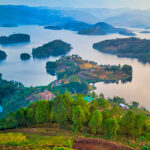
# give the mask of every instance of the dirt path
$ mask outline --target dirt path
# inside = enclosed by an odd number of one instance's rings
[[[78,150],[134,150],[134,149],[124,145],[113,142],[111,142],[104,140],[100,139],[84,138],[77,138],[73,147],[74,148]]]

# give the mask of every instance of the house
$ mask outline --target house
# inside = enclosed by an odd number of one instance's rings
[[[122,103],[119,104],[120,107],[125,109],[129,109],[130,108],[126,105]]]

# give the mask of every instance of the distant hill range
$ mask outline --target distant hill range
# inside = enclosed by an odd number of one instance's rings
[[[114,26],[133,27],[145,28],[149,28],[150,26],[150,10],[140,10],[124,8],[120,9],[95,8],[69,8],[39,7],[31,7],[25,6],[19,5],[21,6],[15,5],[1,5],[0,8],[0,16],[1,20],[0,25],[5,27],[13,27],[19,25],[56,25],[65,24],[69,21],[73,21],[75,20],[83,22],[90,24],[95,24],[98,22],[105,22]]]
[[[129,36],[135,36],[135,35],[132,31],[122,28],[117,28],[110,25],[106,23],[102,22],[97,23],[93,25],[91,24],[86,23],[78,21],[71,21],[64,25],[60,26],[46,26],[43,28],[48,29],[54,30],[59,29],[57,30],[64,29],[69,30],[76,31],[79,33],[77,34],[86,35],[104,35],[116,33]]]

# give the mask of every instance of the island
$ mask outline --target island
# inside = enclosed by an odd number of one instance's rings
[[[62,28],[63,27],[55,26],[45,26],[44,29],[46,29],[57,30],[61,30]]]
[[[139,32],[142,33],[149,34],[150,32],[150,31],[145,31],[147,30]]]
[[[135,38],[136,37],[132,37],[130,38],[121,38],[109,40],[107,40],[93,44],[93,48],[99,51],[106,53],[114,54],[118,56],[118,57],[122,57],[137,58],[139,62],[146,63],[150,63],[150,40]]]
[[[5,60],[7,56],[7,55],[4,51],[0,50],[0,61]]]
[[[105,35],[110,34],[117,33],[128,36],[135,36],[135,34],[131,31],[127,29],[121,28],[117,28],[112,26],[108,24],[103,22],[100,22],[88,28],[80,30],[79,32],[78,30],[78,34],[87,35]]]
[[[91,83],[93,84],[97,82],[114,83],[118,82],[120,80],[123,82],[132,80],[132,67],[128,65],[125,65],[121,67],[120,65],[116,66],[104,65],[99,65],[95,62],[91,61],[83,60],[80,56],[76,55],[71,55],[73,56],[69,56],[63,57],[58,60],[54,62],[49,61],[48,63],[47,61],[46,68],[48,73],[54,75],[54,71],[57,76],[57,80],[52,83],[51,84],[51,88],[56,87],[57,87],[57,89],[61,88],[62,90],[67,89],[71,90],[72,93],[79,93],[81,90],[86,92],[93,89],[90,85]]]
[[[31,55],[27,53],[23,53],[20,55],[20,59],[23,60],[29,60],[31,56],[29,56]]]
[[[71,44],[69,44],[61,40],[55,40],[53,41],[48,43],[43,45],[44,46],[37,47],[39,48],[34,48],[32,51],[33,58],[37,58],[41,59],[43,58],[47,58],[51,56],[58,56],[65,55],[72,49]]]
[[[18,27],[18,25],[16,24],[2,24],[1,27],[11,27],[9,28],[14,27]]]
[[[8,36],[1,36],[0,39],[0,44],[13,44],[17,43],[30,42],[30,35],[26,34],[22,34],[18,33],[20,34],[13,34],[7,37]]]

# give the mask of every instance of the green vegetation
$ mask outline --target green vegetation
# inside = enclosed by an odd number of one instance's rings
[[[0,149],[9,149],[13,150],[20,149],[25,149],[44,150],[72,150],[71,146],[70,148],[68,142],[73,140],[72,139],[71,135],[68,133],[64,133],[62,130],[61,135],[60,135],[58,131],[51,131],[48,129],[38,129],[34,128],[32,132],[30,129],[21,130],[15,133],[15,132],[4,133],[0,133]],[[20,132],[22,131],[23,133]]]
[[[16,90],[18,90],[24,86],[20,83],[12,81],[7,81],[2,79],[2,74],[0,74],[0,105],[2,103],[2,99],[9,95],[13,94]]]
[[[32,54],[34,58],[46,58],[50,56],[59,56],[67,54],[72,48],[71,45],[61,40],[55,40],[53,41],[48,43],[43,45],[43,46],[36,48],[35,47],[32,51]]]
[[[57,75],[57,80],[50,84],[51,89],[53,89],[53,91],[58,91],[61,93],[66,93],[64,92],[69,91],[72,93],[87,93],[88,91],[93,89],[93,86],[90,86],[90,83],[101,82],[116,82],[120,80],[125,81],[131,80],[132,78],[132,67],[128,65],[124,65],[122,68],[119,64],[119,66],[101,65],[99,67],[96,62],[84,60],[80,57],[77,55],[73,55],[71,56],[63,57],[58,60],[55,62],[47,62],[46,67],[48,73],[52,75]]]
[[[4,51],[0,50],[0,60],[5,60],[7,56],[7,55]]]
[[[1,36],[0,39],[0,44],[10,44],[19,43],[26,42],[30,42],[30,36],[26,34],[13,34],[7,37],[8,36]]]
[[[11,113],[6,117],[0,121],[0,128],[3,129],[26,127],[31,127],[34,125],[42,125],[46,124],[51,127],[54,126],[59,126],[59,128],[68,130],[69,131],[73,130],[75,134],[79,132],[85,135],[104,138],[107,139],[120,142],[131,146],[135,148],[141,148],[150,142],[150,120],[148,116],[150,113],[147,111],[128,105],[130,108],[129,110],[121,108],[118,103],[122,98],[106,99],[102,94],[98,96],[92,92],[85,96],[93,96],[94,100],[89,103],[84,100],[84,95],[79,94],[75,94],[71,95],[67,94],[57,96],[56,98],[50,101],[38,101],[30,104],[28,107],[19,109],[16,113]],[[41,138],[41,133],[36,136],[34,134],[28,135],[28,131],[25,132],[28,136],[20,134],[16,134],[19,140],[16,141],[12,138],[6,134],[0,134],[0,136],[4,136],[3,141],[0,142],[0,145],[5,145],[14,146],[23,146],[32,147],[38,145],[42,147],[47,143],[48,145],[67,146],[64,142],[68,139],[62,135],[58,137],[51,133],[52,137],[46,135],[49,135],[47,130],[47,134],[45,133],[45,136]],[[67,145],[71,145],[71,143],[67,141]],[[59,144],[57,141],[59,137],[63,140],[59,139]],[[33,142],[31,144],[31,138]]]
[[[124,57],[137,58],[138,60],[139,61],[143,63],[150,63],[150,40],[135,38],[131,37],[133,38],[128,38],[118,39],[108,40],[93,44],[93,48],[97,49],[97,50],[105,53],[109,53],[117,55],[119,57]]]
[[[20,59],[23,60],[29,60],[31,56],[29,56],[31,55],[27,53],[23,53],[20,55]]]

